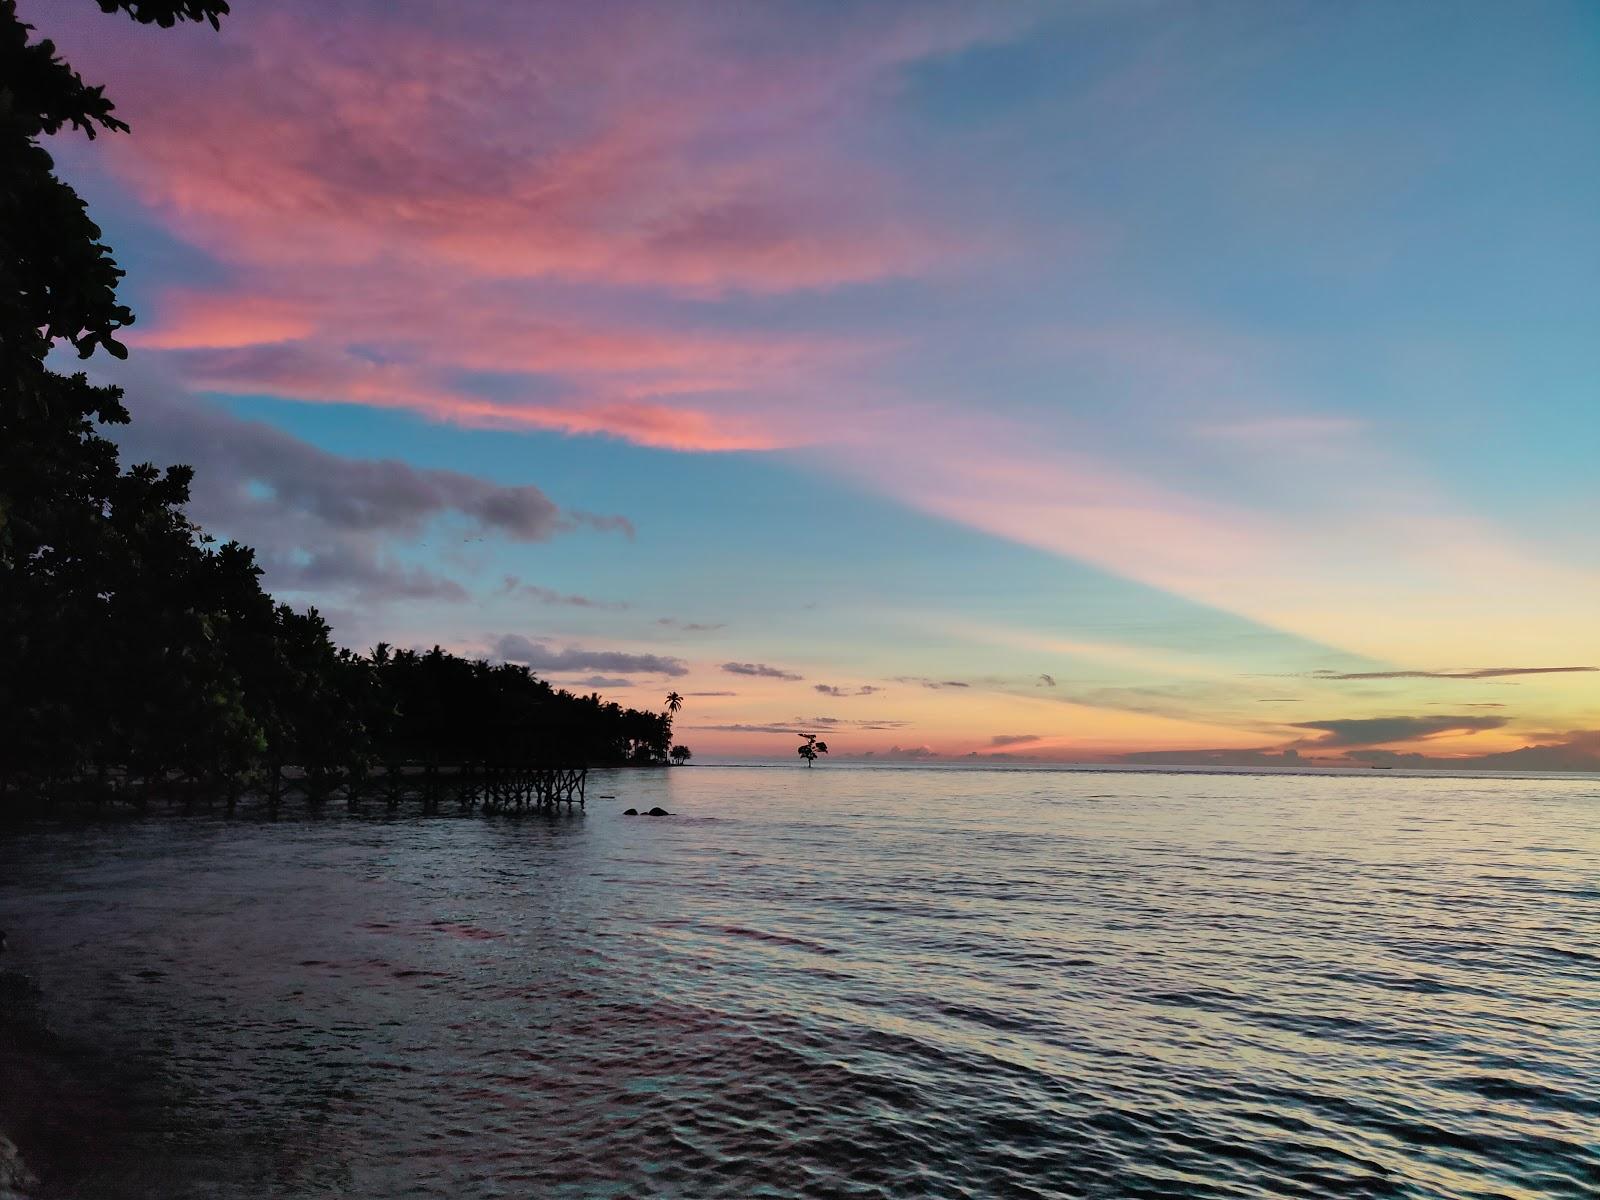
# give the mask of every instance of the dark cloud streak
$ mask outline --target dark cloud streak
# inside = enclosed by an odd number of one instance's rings
[[[468,599],[465,587],[422,566],[397,560],[396,545],[420,546],[434,522],[454,517],[480,532],[523,542],[540,542],[582,528],[633,532],[627,519],[566,511],[533,485],[506,486],[455,471],[418,467],[393,459],[358,459],[335,454],[262,422],[242,419],[203,399],[187,396],[153,375],[126,376],[132,424],[108,431],[119,441],[125,462],[186,463],[196,469],[189,512],[208,531],[255,547],[269,588],[371,610],[390,600],[429,599],[459,602]]]
[[[568,606],[613,611],[625,610],[630,606],[624,602],[599,600],[579,594],[563,593],[558,590],[523,582],[515,576],[506,576],[499,590],[500,594],[530,599],[546,605]]]
[[[771,678],[794,682],[804,679],[801,675],[762,663],[725,662],[719,666],[723,672],[744,676]]]
[[[491,651],[493,657],[522,664],[538,672],[609,671],[655,674],[677,677],[688,674],[688,669],[679,659],[664,656],[572,647],[556,649],[543,642],[515,634],[507,634],[493,640]]]
[[[725,624],[717,623],[685,622],[673,617],[662,617],[655,621],[656,625],[689,633],[713,632],[725,628]]]
[[[1600,667],[1589,665],[1573,666],[1527,667],[1497,667],[1427,670],[1406,670],[1354,672],[1315,671],[1308,678],[1329,681],[1345,681],[1411,679],[1477,680],[1511,676],[1600,672]]]
[[[1294,723],[1293,727],[1318,733],[1322,736],[1299,743],[1300,747],[1325,748],[1370,746],[1435,737],[1452,733],[1474,733],[1503,727],[1508,720],[1502,716],[1444,715],[1338,719]]]

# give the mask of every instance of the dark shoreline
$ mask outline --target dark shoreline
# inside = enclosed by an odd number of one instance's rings
[[[17,971],[0,970],[0,1200],[45,1196],[33,1165],[42,1124],[38,1114],[50,1104],[39,1084],[49,1075],[43,1063],[48,1057],[52,1037],[43,1020],[40,990],[31,978]]]
[[[136,1090],[105,1051],[54,1030],[49,1024],[44,996],[33,977],[15,968],[0,969],[0,1200],[60,1200],[98,1195],[97,1181],[120,1175],[119,1167],[138,1149]]]

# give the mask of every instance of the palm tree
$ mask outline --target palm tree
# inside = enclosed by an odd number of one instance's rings
[[[676,715],[681,708],[683,703],[683,699],[681,695],[675,691],[670,691],[666,698],[666,705],[667,709],[670,714]]]
[[[692,751],[686,746],[679,744],[672,747],[670,756],[677,765],[681,766],[692,757]]]

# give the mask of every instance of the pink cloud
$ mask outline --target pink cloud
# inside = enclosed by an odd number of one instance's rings
[[[851,116],[886,71],[994,34],[995,20],[956,13],[874,15],[839,46],[787,29],[788,54],[735,52],[741,38],[772,15],[617,8],[609,20],[530,5],[453,22],[305,5],[235,13],[218,45],[193,38],[163,41],[161,56],[108,62],[92,40],[71,50],[92,74],[106,77],[136,132],[110,149],[119,175],[179,233],[233,263],[361,265],[398,257],[476,276],[567,279],[694,291],[813,289],[917,273],[961,251],[960,241],[910,211],[893,178],[836,145]]]
[[[1536,543],[1462,509],[1457,500],[1356,428],[1338,431],[1345,470],[1325,470],[1327,431],[1275,428],[1273,466],[1293,487],[1274,492],[1276,508],[1228,499],[1216,482],[1240,478],[1237,439],[1195,439],[1165,465],[1102,452],[1076,428],[1025,421],[1001,412],[979,415],[924,405],[914,419],[858,421],[832,462],[858,481],[926,512],[1014,541],[1099,566],[1105,570],[1321,643],[1391,663],[1458,661],[1488,653],[1507,661],[1587,661],[1598,648],[1590,601],[1600,584],[1593,568],[1555,561]]]
[[[412,411],[437,420],[481,428],[530,429],[616,436],[644,445],[677,450],[709,451],[768,450],[786,444],[735,414],[724,415],[690,407],[600,396],[566,397],[555,403],[493,401],[441,382],[436,371],[407,364],[364,361],[348,354],[292,344],[191,351],[175,356],[179,370],[190,385],[204,391],[269,394],[316,403],[347,403]]]
[[[560,375],[632,376],[680,384],[667,390],[715,390],[807,365],[828,365],[858,360],[887,344],[863,338],[798,334],[726,333],[622,323],[614,318],[542,314],[549,302],[509,296],[474,281],[463,281],[422,305],[415,298],[429,286],[426,278],[413,271],[374,269],[358,281],[330,278],[324,273],[300,270],[292,277],[254,273],[252,292],[239,291],[240,284],[217,290],[172,289],[161,295],[154,320],[136,327],[133,342],[160,349],[231,348],[293,340],[378,347],[388,353],[471,370]]]
[[[360,283],[343,286],[310,270],[294,280],[274,279],[277,295],[177,290],[162,296],[154,326],[141,326],[131,341],[164,352],[170,366],[195,388],[238,394],[266,393],[294,399],[399,408],[460,424],[609,435],[656,447],[704,451],[769,449],[805,441],[793,413],[828,401],[806,403],[802,389],[879,353],[886,344],[865,339],[800,334],[726,333],[540,315],[537,306],[507,303],[492,287],[466,282],[434,306],[419,306],[412,298],[425,283],[408,272],[371,270]],[[508,378],[513,398],[484,396],[459,382],[463,372],[495,372]]]
[[[849,473],[923,510],[1003,537],[1069,555],[1163,587],[1195,594],[1202,584],[1252,566],[1279,550],[1281,530],[1273,520],[1160,483],[1089,450],[1055,446],[1048,432],[996,415],[980,416],[928,407],[897,431],[864,425],[839,460]]]
[[[130,330],[129,340],[136,345],[154,349],[223,349],[300,339],[315,333],[316,321],[298,304],[247,295],[210,295],[194,292],[165,295],[160,310],[160,322],[155,329],[137,326]]]
[[[237,11],[219,37],[161,30],[160,53],[107,54],[151,33],[137,29],[105,42],[92,22],[49,21],[76,65],[107,85],[135,132],[97,144],[83,162],[107,169],[173,234],[211,254],[226,271],[222,284],[159,291],[132,338],[198,389],[399,408],[455,423],[607,435],[676,450],[764,450],[808,440],[806,418],[845,414],[861,393],[846,376],[885,345],[859,335],[714,329],[693,306],[729,293],[757,296],[849,286],[943,270],[971,255],[977,242],[927,219],[905,183],[850,146],[852,128],[903,65],[1014,32],[1018,17],[939,7],[869,11],[841,25],[770,7],[712,13],[622,5],[580,14],[558,6],[406,7],[289,3]],[[471,372],[505,375],[491,390],[465,378]]]

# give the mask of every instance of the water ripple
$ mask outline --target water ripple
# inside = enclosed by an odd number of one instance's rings
[[[616,796],[572,820],[536,822],[358,817],[268,824],[194,817],[7,837],[0,911],[20,964],[39,976],[56,1022],[117,1086],[62,1195],[112,1200],[277,1196],[810,1198],[815,1197],[1571,1197],[1600,1195],[1600,800],[1593,782],[864,770],[709,770],[608,774],[593,793]],[[642,824],[618,814],[660,803],[684,819]]]

